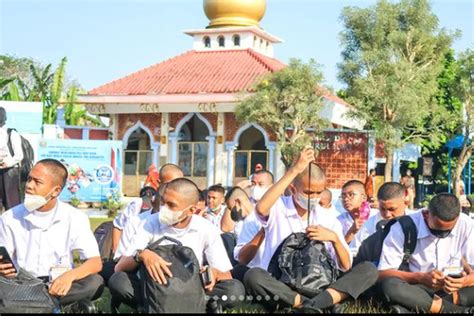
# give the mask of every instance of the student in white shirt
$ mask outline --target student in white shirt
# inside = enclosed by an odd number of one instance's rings
[[[252,192],[251,196],[252,198],[254,203],[257,203],[263,196],[268,189],[273,185],[274,181],[274,177],[273,175],[270,171],[266,170],[259,170],[253,174],[251,179],[252,187]]]
[[[207,207],[206,212],[202,216],[208,220],[222,232],[222,226],[221,222],[225,212],[226,206],[224,205],[224,201],[225,189],[220,185],[214,185],[209,188],[207,194]]]
[[[359,231],[364,223],[367,219],[363,218],[360,213],[360,210],[364,202],[367,202],[367,197],[364,184],[360,181],[356,180],[350,180],[343,185],[341,193],[341,198],[343,206],[346,211],[337,217],[342,226],[345,240],[349,245],[351,243],[355,236]],[[377,213],[375,210],[371,210],[369,217],[371,217]]]
[[[79,301],[88,308],[94,308],[90,301],[99,297],[103,288],[103,279],[97,273],[103,268],[97,243],[90,227],[89,219],[85,214],[71,206],[57,200],[66,182],[67,170],[59,161],[52,159],[45,159],[38,162],[31,171],[26,186],[25,202],[19,205],[3,214],[0,220],[0,245],[5,247],[14,263],[14,267],[10,264],[0,264],[0,274],[7,277],[15,277],[17,273],[24,270],[46,282],[51,281],[49,288],[49,294],[59,299],[59,303],[63,306],[72,304]],[[85,260],[79,267],[74,267],[73,260],[73,250],[79,251],[81,259]]]
[[[396,306],[395,310],[402,308],[433,313],[474,313],[474,274],[472,269],[474,265],[474,233],[471,221],[465,214],[461,214],[459,201],[456,196],[446,193],[436,195],[430,202],[428,209],[409,215],[413,220],[418,230],[416,247],[408,262],[410,271],[398,271],[404,255],[403,251],[404,237],[399,222],[393,225],[384,242],[378,268],[382,291],[390,303]],[[459,277],[450,277],[448,271],[453,268],[459,270]]]
[[[314,163],[315,155],[314,151],[311,147],[307,147],[301,152],[297,161],[286,173],[283,177],[270,188],[256,205],[256,214],[265,229],[265,248],[259,268],[250,269],[245,275],[244,280],[247,291],[255,297],[269,297],[273,300],[263,302],[264,306],[270,309],[280,305],[317,311],[333,306],[349,296],[356,297],[375,283],[377,276],[374,264],[364,262],[357,266],[349,273],[342,277],[319,295],[311,299],[306,298],[275,278],[266,270],[276,250],[283,241],[294,232],[306,232],[309,239],[324,242],[327,251],[336,264],[339,270],[347,271],[351,268],[352,262],[348,247],[344,240],[340,223],[333,217],[320,215],[317,208],[311,209],[311,226],[307,224],[308,212],[308,203],[315,205],[326,185],[326,178],[321,168],[314,164],[309,173],[309,164]],[[292,192],[292,196],[282,196],[288,186]]]
[[[408,209],[406,204],[407,196],[405,189],[400,183],[394,182],[387,182],[380,187],[377,193],[377,197],[379,204],[379,212],[377,213],[366,221],[357,233],[352,241],[349,245],[349,247],[353,256],[357,254],[359,248],[364,240],[381,228],[389,221],[395,218],[414,213],[414,211]]]
[[[164,192],[160,211],[146,218],[131,245],[116,266],[114,274],[109,281],[109,287],[114,301],[120,301],[132,306],[140,306],[143,301],[140,282],[135,272],[139,264],[143,264],[155,281],[161,284],[166,284],[168,278],[172,276],[170,265],[154,252],[145,248],[165,235],[178,240],[185,246],[190,247],[194,252],[201,266],[206,258],[212,273],[212,283],[204,288],[210,298],[217,296],[219,304],[224,308],[232,308],[237,302],[222,297],[238,297],[245,294],[245,290],[242,284],[237,280],[232,279],[230,271],[232,267],[226,253],[221,239],[219,230],[208,221],[199,216],[194,215],[199,197],[198,187],[188,179],[181,178],[174,180],[167,184]]]

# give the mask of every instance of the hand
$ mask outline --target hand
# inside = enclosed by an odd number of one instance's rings
[[[311,240],[323,241],[336,242],[337,238],[337,236],[335,232],[319,225],[315,225],[317,226],[308,226],[306,230],[307,237]]]
[[[466,281],[466,276],[467,276],[466,272],[462,272],[462,276],[459,278],[454,278],[449,276],[445,276],[444,281],[444,286],[443,288],[446,293],[450,294],[459,290],[464,287],[465,287]]]
[[[0,274],[1,275],[8,278],[12,278],[16,276],[16,270],[12,263],[0,263]],[[0,262],[3,259],[1,255],[0,257]]]
[[[296,162],[293,167],[294,169],[298,174],[303,172],[310,163],[315,161],[315,153],[312,147],[308,146],[301,151],[301,152]]]
[[[356,217],[354,220],[354,222],[350,229],[351,232],[355,234],[358,232],[365,222],[366,220],[363,219],[359,217]]]
[[[154,252],[146,249],[140,253],[141,260],[145,266],[149,274],[155,282],[157,282],[160,284],[167,284],[167,280],[166,275],[169,277],[174,277],[168,267],[171,266],[171,263],[166,261]]]
[[[429,272],[420,272],[421,276],[420,283],[434,290],[439,290],[443,288],[444,284],[444,276],[442,272],[436,269]]]
[[[214,273],[212,268],[209,267],[209,270],[211,278],[211,283],[205,286],[204,287],[205,291],[208,293],[212,291],[217,281],[216,276],[215,278],[216,273]],[[202,268],[201,267],[200,272],[203,272],[204,270],[204,268]]]
[[[63,296],[67,295],[71,288],[72,284],[75,278],[72,272],[73,271],[69,271],[64,273],[59,276],[50,284],[49,289],[49,294],[55,296],[63,297]]]

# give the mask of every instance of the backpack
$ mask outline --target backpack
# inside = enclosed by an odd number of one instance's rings
[[[392,219],[387,224],[363,241],[353,261],[354,266],[359,263],[365,261],[373,262],[377,267],[380,260],[380,258],[384,241],[390,230],[393,225],[398,222],[401,226],[405,237],[404,240],[403,251],[404,255],[399,270],[405,271],[409,271],[408,264],[408,260],[415,250],[417,239],[417,229],[415,224],[410,216],[404,216]]]
[[[113,223],[112,221],[108,221],[100,224],[94,231],[94,235],[98,244],[99,248],[100,255],[102,260],[106,261],[114,259],[113,258],[112,243]]]
[[[23,158],[20,163],[20,178],[21,182],[27,182],[28,178],[30,172],[33,167],[34,157],[34,151],[29,141],[20,134],[22,153],[23,151]],[[16,130],[17,129],[9,128],[7,129],[8,137],[8,141],[7,146],[8,144],[9,151],[12,156],[14,155],[13,147],[11,141],[11,134],[14,129],[18,133]]]
[[[7,278],[0,275],[0,314],[5,313],[57,313],[59,310],[59,304],[56,298],[49,295],[47,287],[42,280],[36,278],[21,268],[18,274],[15,278]]]
[[[319,294],[330,285],[336,281],[338,276],[338,270],[336,264],[327,251],[323,242],[308,239],[305,233],[300,232],[293,233],[284,240],[277,249],[272,258],[269,265],[268,270],[276,279],[286,284],[300,294],[309,297],[313,297]]]
[[[142,292],[144,299],[144,309],[145,313],[204,313],[206,310],[205,293],[200,276],[200,265],[192,249],[182,245],[181,241],[165,236],[147,247],[148,249],[153,251],[165,260],[173,264],[169,267],[174,277],[168,279],[167,285],[162,285],[154,281],[143,264],[140,265],[140,280],[142,287]],[[160,244],[167,239],[175,244],[162,245]]]

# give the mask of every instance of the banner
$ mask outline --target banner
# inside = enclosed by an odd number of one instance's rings
[[[69,173],[66,186],[61,194],[60,199],[63,201],[70,201],[72,197],[77,197],[80,201],[89,202],[101,202],[107,200],[107,196],[121,191],[122,165],[122,141],[73,140],[50,140],[42,139],[39,144],[38,160],[49,158],[57,159],[63,163],[68,169]]]

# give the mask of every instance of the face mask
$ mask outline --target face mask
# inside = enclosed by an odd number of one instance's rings
[[[300,193],[298,193],[297,196],[296,200],[300,207],[301,207],[306,210],[308,209],[308,201],[310,201],[311,205],[311,207],[315,207],[319,204],[320,198],[315,198],[309,199],[304,196]]]
[[[47,198],[40,195],[34,195],[25,193],[24,203],[23,203],[25,208],[30,212],[34,211],[42,207],[50,201],[52,197]],[[52,191],[46,195],[46,197],[50,195]]]
[[[254,200],[259,201],[268,190],[268,188],[264,188],[259,186],[255,186],[253,189],[252,195],[254,199]]]
[[[242,221],[244,218],[242,214],[242,210],[241,208],[237,209],[237,206],[234,206],[231,210],[231,215],[230,213],[231,219],[235,222]]]
[[[184,219],[183,214],[187,211],[188,207],[181,211],[171,211],[166,205],[160,206],[159,217],[160,222],[164,224],[164,225],[171,226],[183,220]]]
[[[451,230],[442,230],[432,229],[428,227],[432,235],[433,235],[438,238],[442,239],[448,237],[451,232]]]

